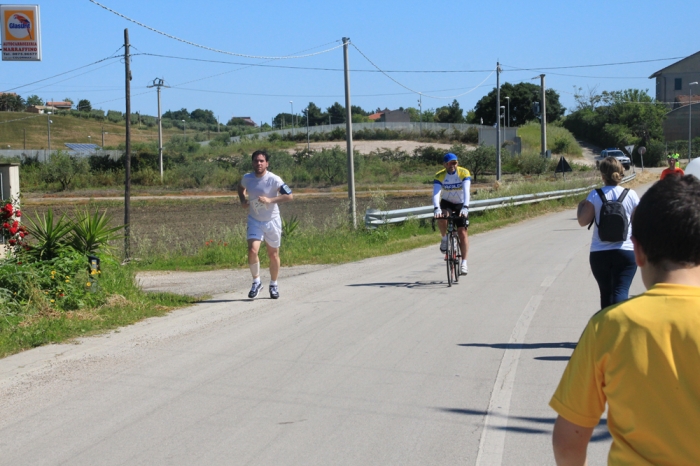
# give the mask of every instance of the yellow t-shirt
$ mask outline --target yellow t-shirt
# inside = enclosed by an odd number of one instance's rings
[[[608,403],[607,425],[613,439],[608,461],[610,465],[700,465],[700,287],[666,284],[657,284],[642,295],[602,310],[590,319],[570,360],[550,404],[557,413],[571,422],[586,427],[596,426]]]

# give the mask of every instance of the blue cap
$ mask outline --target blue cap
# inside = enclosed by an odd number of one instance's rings
[[[449,161],[454,161],[458,160],[457,156],[453,153],[449,153],[445,154],[443,159],[444,163],[451,162]]]

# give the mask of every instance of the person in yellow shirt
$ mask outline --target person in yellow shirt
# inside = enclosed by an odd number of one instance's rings
[[[553,449],[557,465],[585,465],[587,447],[594,428],[607,407],[607,425],[613,440],[607,462],[612,465],[700,465],[700,273],[700,180],[690,175],[680,177],[670,176],[652,186],[641,199],[632,219],[632,236],[635,258],[647,291],[639,296],[603,309],[589,320],[549,405],[558,413],[553,432]]]

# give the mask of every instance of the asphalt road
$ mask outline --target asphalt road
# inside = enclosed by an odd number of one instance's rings
[[[445,269],[437,246],[284,277],[280,282],[281,299],[247,299],[248,279],[206,302],[99,337],[81,339],[77,343],[42,347],[0,360],[0,465],[178,465],[182,464],[291,465],[500,465],[553,465],[550,442],[555,414],[547,404],[587,319],[598,310],[598,291],[587,261],[591,232],[579,227],[571,209],[473,237],[469,258],[470,274],[448,290]],[[610,440],[603,420],[589,449],[591,465],[604,464]],[[631,290],[636,295],[644,291],[638,272]]]

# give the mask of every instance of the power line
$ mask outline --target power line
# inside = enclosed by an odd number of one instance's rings
[[[475,90],[483,84],[487,80],[488,80],[495,71],[496,70],[491,70],[491,73],[478,85],[463,93],[453,96],[444,96],[446,97],[428,95],[424,93],[410,88],[395,79],[386,72],[379,67],[368,57],[353,43],[350,44],[373,66],[388,78],[400,86],[416,94],[423,95],[430,98],[439,99],[450,99],[463,96]]]
[[[669,58],[664,58],[656,59],[621,62],[617,62],[601,64],[577,65],[568,66],[548,67],[526,68],[522,68],[501,64],[503,65],[513,69],[506,71],[531,71],[550,70],[563,69],[586,68],[596,67],[615,66],[622,65],[646,63],[682,59],[687,57],[673,57]]]
[[[70,73],[105,61],[111,59],[122,58],[119,56],[110,56],[89,64],[81,66],[77,68],[67,71],[45,78],[25,84],[9,89],[2,91],[3,92],[7,92],[11,91],[25,87],[64,75]]]
[[[124,15],[94,0],[88,0],[92,3],[126,20],[142,27],[156,33],[177,41],[196,47],[218,53],[235,56],[257,59],[268,59],[275,60],[304,58],[323,54],[339,48],[344,44],[340,44],[325,50],[309,54],[301,55],[279,56],[275,57],[265,56],[258,56],[225,51],[195,43],[172,35],[161,31],[135,20]],[[333,43],[339,42],[341,41],[333,41]]]
[[[40,116],[45,116],[43,115],[37,114],[39,115],[35,115],[27,117],[11,120],[4,121],[0,122],[0,124],[4,124],[12,122],[19,121],[36,118]]]

